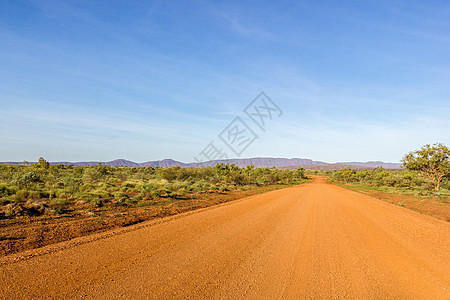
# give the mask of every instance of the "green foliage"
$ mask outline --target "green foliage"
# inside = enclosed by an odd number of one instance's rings
[[[27,188],[32,184],[34,184],[42,181],[41,178],[41,176],[37,173],[33,172],[29,172],[22,175],[17,182],[18,182],[19,187],[22,187]]]
[[[300,167],[299,167],[295,170],[294,175],[298,180],[305,179],[306,179],[305,170],[304,168]]]
[[[343,183],[362,184],[374,186],[378,187],[395,188],[403,189],[412,191],[415,190],[422,194],[424,194],[434,187],[434,182],[417,171],[400,170],[394,171],[387,171],[382,168],[378,168],[370,170],[356,170],[348,168],[333,172],[329,175],[331,180]],[[441,184],[442,188],[449,189],[450,187],[449,182],[446,178]]]
[[[7,186],[8,185],[1,184],[0,187],[0,198],[2,197],[6,197],[14,194],[15,193],[15,189]]]
[[[402,161],[405,167],[410,170],[419,171],[426,176],[432,180],[435,184],[435,190],[438,191],[440,187],[440,183],[444,177],[450,175],[450,149],[440,143],[437,143],[432,146],[428,144],[423,146],[421,149],[411,152],[403,157]]]
[[[48,162],[42,157],[40,157],[38,163],[36,165],[37,168],[44,169],[49,169],[50,165],[49,162]]]
[[[104,174],[103,174],[99,171],[97,167],[86,167],[85,171],[83,173],[83,181],[87,183],[97,183],[103,178]]]
[[[181,169],[179,166],[175,166],[177,167],[173,167],[161,169],[159,171],[160,177],[169,181],[172,181],[176,179]]]
[[[357,174],[357,171],[353,169],[349,168],[345,168],[341,170],[337,172],[336,171],[335,177],[334,179],[338,181],[345,182],[354,182],[358,181],[359,178],[364,177],[367,175],[362,176],[362,174]]]
[[[31,165],[0,165],[0,206],[18,202],[24,205],[38,201],[44,201],[55,211],[68,211],[66,205],[81,206],[86,205],[91,208],[97,208],[110,203],[114,205],[136,205],[143,206],[159,202],[155,200],[168,200],[173,201],[194,198],[200,194],[211,193],[224,193],[237,190],[245,190],[260,186],[275,184],[299,184],[306,178],[304,169],[284,170],[252,167],[240,168],[233,164],[219,164],[214,167],[204,168],[182,168],[178,167],[164,168],[146,167],[148,168],[96,166],[77,167],[62,165],[50,165],[45,159],[41,158],[38,163]],[[1,206],[0,211],[5,209]]]

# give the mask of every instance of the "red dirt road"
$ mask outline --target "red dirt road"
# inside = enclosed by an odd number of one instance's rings
[[[137,226],[135,230],[127,230],[119,234],[110,234],[101,239],[80,238],[77,245],[59,244],[59,250],[14,262],[10,256],[0,260],[0,298],[22,299],[29,298],[144,298],[165,299],[169,298],[192,299],[313,299],[324,298],[395,299],[450,299],[450,224],[328,183],[322,178],[316,178],[310,183],[247,198],[209,209],[172,218],[151,226]],[[30,253],[40,253],[38,248]]]

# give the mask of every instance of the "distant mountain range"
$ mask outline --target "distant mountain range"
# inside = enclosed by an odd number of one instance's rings
[[[150,167],[148,166],[166,168],[168,167],[179,166],[183,168],[196,167],[209,167],[214,166],[218,163],[223,163],[228,164],[232,163],[240,167],[247,167],[245,166],[253,165],[258,168],[281,168],[296,167],[300,166],[309,169],[340,169],[347,166],[357,167],[358,169],[365,168],[369,168],[382,167],[388,169],[398,169],[402,165],[399,163],[387,163],[379,161],[359,162],[340,162],[332,164],[320,161],[314,161],[310,159],[296,158],[289,159],[285,158],[246,158],[242,159],[235,159],[217,160],[195,163],[185,163],[169,159],[139,163],[123,159],[119,159],[107,162],[100,162],[104,165],[112,166],[135,167]],[[49,162],[53,165],[61,164],[65,165],[84,166],[94,166],[99,164],[98,160],[88,162]],[[0,164],[25,164],[25,162],[0,162]]]

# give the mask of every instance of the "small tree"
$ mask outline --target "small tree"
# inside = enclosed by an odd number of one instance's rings
[[[47,161],[42,157],[40,157],[38,162],[37,164],[38,168],[47,169],[48,169],[50,165],[48,161]]]
[[[28,172],[20,177],[18,182],[20,187],[25,187],[26,190],[28,190],[29,185],[35,183],[41,182],[42,181],[40,176],[38,173],[32,172]]]
[[[450,174],[450,149],[445,146],[441,143],[437,143],[431,146],[429,144],[425,145],[420,149],[412,152],[404,156],[402,160],[403,164],[407,169],[419,171],[429,178],[434,182],[435,186],[435,190],[438,191],[440,187],[440,182],[445,176]]]
[[[305,173],[305,169],[301,167],[298,167],[294,172],[294,176],[298,179],[304,179],[306,178]]]

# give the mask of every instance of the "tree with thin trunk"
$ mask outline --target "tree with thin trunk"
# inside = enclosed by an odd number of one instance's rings
[[[404,166],[408,169],[411,170],[419,171],[433,181],[435,185],[435,190],[439,192],[440,183],[445,176],[450,175],[450,149],[441,143],[436,143],[433,145],[424,145],[421,149],[411,152],[403,157],[402,161]]]

